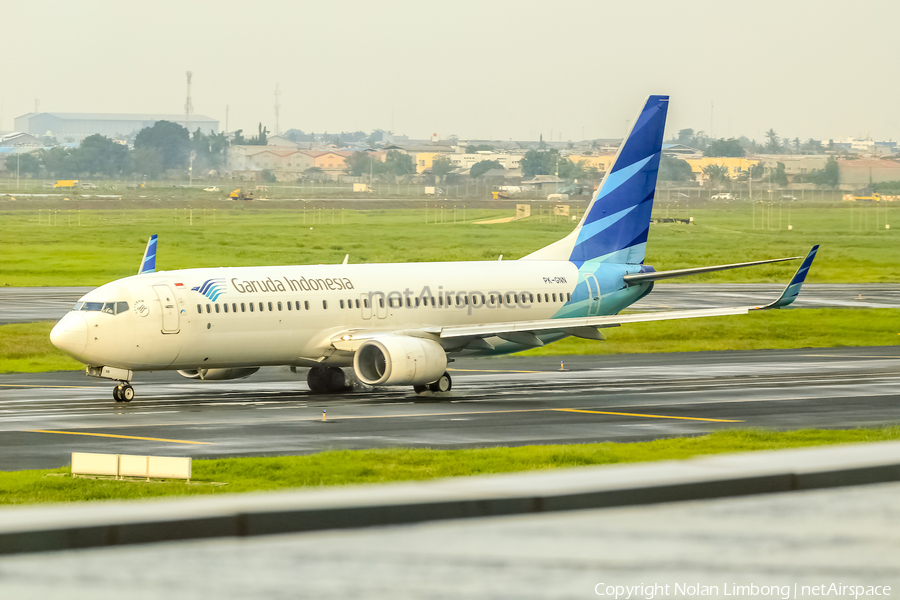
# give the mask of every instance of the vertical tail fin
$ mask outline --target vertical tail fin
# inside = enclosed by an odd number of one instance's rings
[[[643,263],[656,184],[669,100],[668,96],[653,95],[648,98],[619,149],[614,161],[578,226],[569,236],[524,258],[546,260],[570,260],[577,263],[588,262]]]
[[[155,272],[157,242],[157,234],[150,235],[139,269],[138,274],[143,274]]]

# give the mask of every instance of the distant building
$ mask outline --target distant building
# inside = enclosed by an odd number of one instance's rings
[[[23,147],[38,148],[45,145],[39,137],[27,133],[19,132],[2,132],[0,135],[0,147]]]
[[[161,120],[171,121],[183,126],[189,127],[184,115],[143,114],[75,113],[29,113],[15,118],[15,126],[17,130],[35,135],[51,135],[60,141],[69,138],[79,141],[91,135],[99,134],[112,138],[129,137]],[[204,134],[218,133],[219,121],[202,115],[191,115],[189,129],[193,132],[199,128]]]
[[[900,162],[889,160],[867,159],[848,160],[838,159],[841,186],[847,189],[853,189],[873,183],[881,183],[891,181],[900,181]]]

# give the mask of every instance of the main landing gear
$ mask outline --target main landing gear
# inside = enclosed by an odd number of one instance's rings
[[[421,394],[427,391],[436,392],[447,392],[451,390],[452,386],[452,380],[449,373],[445,372],[437,381],[427,385],[417,385],[413,388],[416,394]]]
[[[133,388],[128,382],[122,382],[113,389],[113,396],[116,402],[130,402],[134,397],[135,393]]]
[[[317,394],[338,392],[346,389],[347,385],[346,376],[342,369],[335,367],[311,367],[308,373],[307,381],[310,391]]]

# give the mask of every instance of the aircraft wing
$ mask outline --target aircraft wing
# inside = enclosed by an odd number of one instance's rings
[[[766,310],[788,306],[796,299],[819,247],[815,245],[811,250],[780,296],[771,303],[761,306],[746,306],[711,309],[655,312],[583,317],[463,325],[426,327],[419,329],[387,332],[383,331],[349,331],[331,338],[333,344],[338,350],[355,351],[365,340],[387,334],[446,339],[459,338],[483,338],[495,336],[527,346],[540,346],[544,344],[535,334],[554,332],[563,332],[578,337],[601,340],[606,338],[598,330],[632,323],[748,314],[751,310]]]

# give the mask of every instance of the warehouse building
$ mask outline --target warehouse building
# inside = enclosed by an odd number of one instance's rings
[[[152,127],[157,121],[165,120],[189,127],[184,115],[84,113],[29,113],[15,119],[15,130],[35,135],[52,135],[59,141],[71,140],[79,141],[91,135],[99,134],[112,138],[127,139],[146,127]],[[199,127],[203,133],[218,133],[219,121],[202,115],[191,115],[189,130],[193,132]]]

